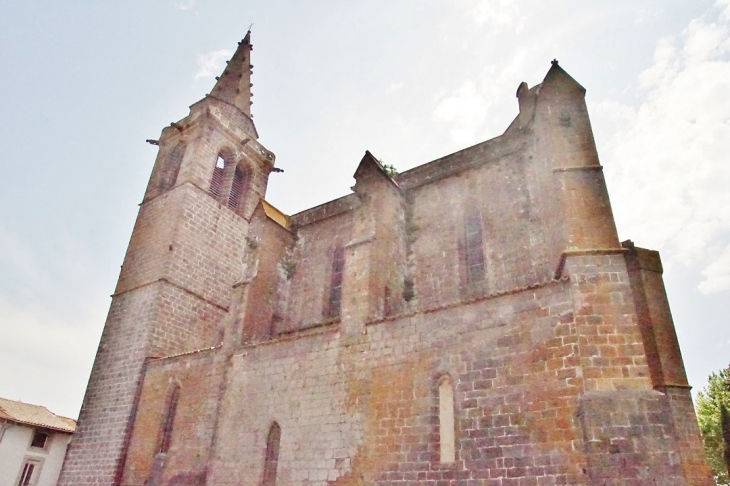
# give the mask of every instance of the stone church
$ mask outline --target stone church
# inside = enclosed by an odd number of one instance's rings
[[[117,284],[75,433],[65,461],[59,485],[190,486],[235,485],[352,486],[710,485],[714,483],[704,457],[682,359],[663,284],[659,253],[619,241],[581,87],[554,60],[543,81],[531,88],[524,82],[516,89],[519,113],[502,135],[396,175],[384,169],[368,151],[354,169],[353,193],[292,215],[285,215],[264,199],[269,175],[277,170],[273,153],[261,145],[251,115],[250,32],[242,41],[209,95],[191,106],[189,116],[161,130],[158,153]]]

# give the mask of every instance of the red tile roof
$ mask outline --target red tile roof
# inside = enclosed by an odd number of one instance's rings
[[[17,401],[0,398],[0,419],[4,419],[9,421],[71,433],[73,433],[76,427],[76,421],[72,419],[55,415],[43,406],[33,405]]]

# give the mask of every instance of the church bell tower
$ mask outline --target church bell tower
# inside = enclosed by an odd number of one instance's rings
[[[76,435],[70,445],[58,485],[114,485],[119,481],[125,458],[125,452],[147,361],[151,357],[167,356],[219,345],[222,339],[221,320],[229,308],[233,283],[239,280],[248,247],[246,243],[252,214],[265,194],[269,175],[274,168],[274,155],[257,141],[258,135],[251,116],[251,45],[249,32],[241,42],[209,95],[191,106],[189,115],[163,129],[158,142],[159,150],[139,212],[114,294],[80,414]]]

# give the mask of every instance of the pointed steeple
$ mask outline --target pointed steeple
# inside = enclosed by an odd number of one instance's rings
[[[210,95],[215,98],[228,103],[236,107],[249,117],[251,116],[251,75],[253,66],[250,61],[251,52],[253,48],[250,42],[250,29],[244,38],[239,44],[237,49],[221,76],[217,77],[217,82]]]
[[[555,58],[551,63],[551,67],[545,77],[541,85],[543,90],[547,88],[554,89],[565,92],[573,91],[582,94],[586,92],[585,88],[581,85],[564,70],[559,65],[558,61]]]

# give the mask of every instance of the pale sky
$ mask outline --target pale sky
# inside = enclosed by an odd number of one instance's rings
[[[144,139],[157,139],[163,127],[188,115],[188,107],[207,93],[252,22],[254,119],[263,144],[274,153],[284,173],[271,175],[267,200],[290,214],[348,193],[355,167],[366,150],[402,171],[501,134],[517,114],[516,89],[522,80],[532,86],[541,82],[553,58],[586,89],[588,105],[621,239],[661,251],[669,297],[690,382],[697,392],[710,373],[730,363],[730,137],[730,0],[616,0],[608,1],[481,0],[257,1],[227,0],[91,1],[57,2],[0,0],[0,396],[43,405],[60,415],[77,416],[120,267],[157,150]]]

